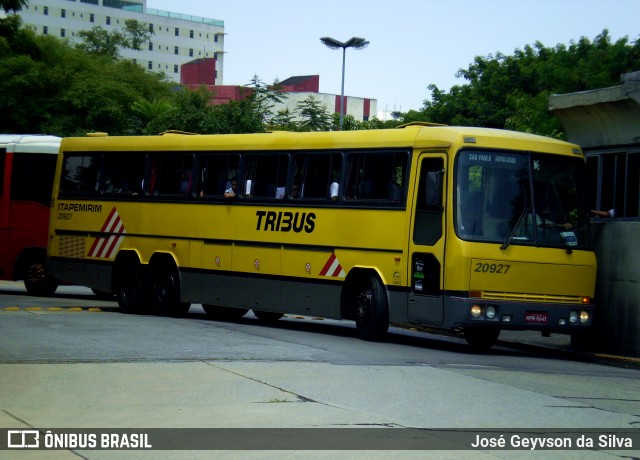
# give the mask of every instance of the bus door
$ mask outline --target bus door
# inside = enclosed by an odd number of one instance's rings
[[[424,153],[418,158],[418,168],[415,185],[409,246],[409,261],[410,291],[408,299],[408,319],[410,323],[434,325],[442,325],[444,312],[444,299],[442,294],[445,240],[444,236],[445,222],[445,177],[444,168],[446,156],[442,154]]]

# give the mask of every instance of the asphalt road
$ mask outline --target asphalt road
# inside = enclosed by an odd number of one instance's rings
[[[603,430],[640,428],[640,371],[591,362],[565,352],[561,337],[556,348],[516,347],[504,341],[486,354],[472,353],[461,338],[393,328],[386,341],[375,343],[358,340],[353,323],[290,315],[272,325],[265,325],[250,313],[236,322],[210,321],[199,305],[192,306],[187,318],[180,319],[122,314],[114,302],[99,300],[87,290],[68,286],[52,298],[30,298],[14,284],[2,283],[0,291],[0,428],[139,428],[309,428],[378,427],[488,429],[510,430],[520,428],[553,430],[571,428]],[[640,449],[597,451],[553,451],[553,458],[604,458],[640,456]],[[131,452],[68,450],[54,453],[89,458],[131,458]],[[486,458],[531,458],[526,451],[491,450]],[[272,458],[286,455],[236,451],[231,457]],[[211,458],[201,451],[189,454],[165,453],[170,458]],[[468,458],[470,452],[447,452],[451,458]],[[371,458],[360,452],[350,451],[346,457]],[[416,452],[404,451],[399,457],[415,458]],[[313,453],[321,458],[330,458],[331,451]],[[379,458],[386,458],[390,453],[378,452]],[[297,458],[295,451],[288,451],[289,458]],[[435,459],[443,452],[430,452]]]

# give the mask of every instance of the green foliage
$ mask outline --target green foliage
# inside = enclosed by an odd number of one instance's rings
[[[81,135],[89,131],[106,131],[113,135],[154,134],[169,130],[177,130],[198,133],[245,133],[269,130],[322,131],[339,129],[339,115],[331,112],[313,97],[300,102],[294,110],[284,110],[274,113],[274,107],[287,97],[278,81],[268,86],[255,75],[241,93],[242,99],[221,105],[212,105],[211,93],[204,87],[194,90],[172,91],[174,86],[163,75],[147,71],[131,61],[118,58],[118,50],[123,48],[140,49],[150,36],[147,25],[133,20],[127,21],[124,30],[108,32],[98,27],[80,34],[85,40],[80,46],[72,46],[52,36],[37,36],[22,25],[18,15],[10,14],[0,20],[0,116],[0,133],[24,132],[56,134],[61,136]],[[344,116],[342,130],[387,129],[406,123],[424,121],[453,125],[469,125],[505,128],[563,138],[562,127],[547,108],[549,94],[588,90],[616,85],[622,73],[640,69],[640,41],[631,43],[625,38],[612,42],[606,29],[592,41],[583,37],[579,41],[548,48],[539,43],[516,50],[511,56],[501,54],[476,57],[469,67],[457,73],[467,83],[453,86],[447,93],[434,85],[427,86],[431,96],[420,109],[394,115],[392,120],[359,121],[350,115]],[[25,5],[19,0],[0,2],[5,10]]]
[[[22,10],[22,8],[28,5],[28,0],[0,0],[0,8],[5,11],[17,11]]]
[[[104,56],[108,57],[114,60],[118,57],[118,51],[123,48],[137,50],[139,51],[144,43],[148,42],[152,34],[148,29],[148,25],[128,18],[125,22],[125,28],[121,30],[108,31],[100,26],[96,26],[87,31],[79,31],[77,35],[83,40],[75,46],[91,55]]]
[[[109,57],[90,55],[52,36],[36,36],[27,29],[18,29],[13,35],[0,39],[0,93],[4,95],[0,100],[0,133],[22,132],[55,134],[63,136],[81,134],[87,131],[106,131],[112,134],[130,134],[133,115],[132,102],[141,98],[152,100],[169,95],[170,87],[159,74],[154,74],[129,61],[114,60]]]
[[[457,76],[466,79],[466,84],[453,86],[448,93],[433,85],[428,86],[431,95],[420,112],[405,114],[405,121],[410,118],[414,121],[429,121],[453,125],[470,125],[512,129],[558,137],[564,137],[559,122],[548,110],[548,98],[550,94],[583,91],[617,85],[621,74],[640,69],[640,40],[630,44],[626,37],[612,43],[609,32],[605,30],[592,41],[584,37],[568,46],[560,44],[551,49],[538,42],[515,51],[511,57],[498,52],[495,56],[477,56],[467,69],[460,69]]]
[[[332,125],[332,119],[325,106],[322,105],[320,101],[316,100],[314,96],[310,96],[302,101],[298,102],[296,109],[302,120],[299,124],[298,130],[303,131],[328,131]]]
[[[264,125],[263,121],[264,113],[263,99],[253,97],[254,93],[250,94],[238,101],[232,101],[227,104],[217,105],[210,105],[211,93],[204,86],[194,90],[184,90],[176,92],[163,102],[167,104],[165,111],[158,114],[142,128],[142,134],[157,134],[170,130],[176,130],[200,134],[225,134],[259,132],[264,132]]]

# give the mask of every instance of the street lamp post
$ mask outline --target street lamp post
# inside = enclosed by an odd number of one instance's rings
[[[323,44],[332,49],[338,49],[342,48],[343,52],[342,69],[341,101],[340,104],[340,118],[339,125],[341,130],[343,126],[344,106],[344,89],[345,71],[346,49],[349,48],[353,48],[357,50],[363,49],[369,45],[369,41],[367,41],[363,38],[357,37],[353,37],[346,42],[341,42],[330,37],[322,37],[320,39]]]

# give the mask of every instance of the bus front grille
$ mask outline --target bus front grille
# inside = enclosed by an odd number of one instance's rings
[[[582,300],[581,296],[561,295],[540,294],[522,293],[499,292],[483,291],[482,298],[486,299],[499,300],[522,301],[528,302],[559,303],[565,303],[580,304]]]

